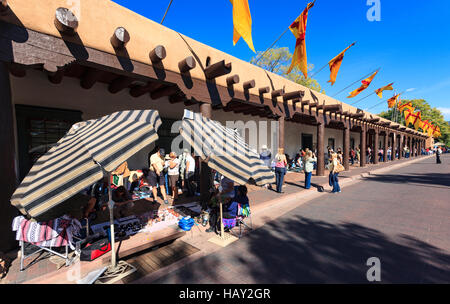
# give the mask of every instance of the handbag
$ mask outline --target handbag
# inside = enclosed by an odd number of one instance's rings
[[[82,261],[92,261],[103,255],[111,250],[111,245],[108,239],[109,238],[103,238],[101,239],[96,241],[92,243],[87,244],[86,247],[81,250],[80,259]]]

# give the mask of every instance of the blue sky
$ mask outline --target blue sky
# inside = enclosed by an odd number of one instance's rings
[[[329,73],[328,67],[315,76],[328,96],[332,96],[350,84],[379,67],[380,71],[368,89],[353,99],[346,99],[347,93],[359,86],[355,85],[336,96],[336,98],[350,104],[371,93],[376,89],[391,82],[395,82],[394,87],[399,92],[414,89],[404,93],[403,98],[424,98],[434,107],[440,108],[444,113],[446,119],[450,121],[450,0],[419,1],[401,0],[380,0],[381,21],[368,22],[367,11],[374,5],[368,5],[368,0],[318,0],[309,13],[306,40],[308,63],[315,65],[315,69],[319,69],[351,43],[357,41],[356,45],[347,52],[334,86],[328,85]],[[172,6],[165,20],[164,25],[183,34],[248,62],[254,54],[242,39],[233,48],[232,4],[227,0],[173,0]],[[249,0],[253,23],[253,38],[256,51],[264,51],[290,24],[301,12],[309,1],[303,0]],[[170,0],[141,1],[137,0],[113,0],[118,3],[154,21],[160,22]],[[375,94],[355,105],[366,110],[382,101]],[[294,49],[295,37],[288,31],[276,45]],[[386,102],[370,110],[370,112],[377,113],[387,109]],[[393,92],[385,91],[385,97],[391,97]]]

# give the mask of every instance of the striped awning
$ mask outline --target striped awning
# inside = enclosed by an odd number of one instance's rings
[[[35,219],[41,218],[66,200],[97,181],[103,177],[103,171],[111,172],[127,159],[143,148],[149,145],[158,139],[157,131],[161,124],[161,120],[157,111],[151,110],[134,110],[117,112],[100,118],[74,124],[67,134],[52,148],[45,154],[39,158],[13,195],[11,199],[12,205],[18,208],[23,214]]]
[[[252,178],[257,185],[261,186],[275,181],[274,173],[261,161],[258,153],[246,144],[243,138],[234,130],[225,127],[217,121],[211,120],[204,117],[200,114],[185,110],[180,132],[184,140],[193,148],[195,153],[208,162],[208,166],[216,171],[240,184],[245,184]]]

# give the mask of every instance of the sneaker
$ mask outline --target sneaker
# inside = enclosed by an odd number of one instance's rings
[[[210,233],[210,232],[214,232],[214,229],[213,228],[209,228],[205,230],[205,232]]]

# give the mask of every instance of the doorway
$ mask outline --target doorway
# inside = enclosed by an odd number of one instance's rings
[[[302,148],[303,150],[307,148],[310,150],[313,150],[313,136],[312,134],[308,134],[302,133],[301,138]]]

